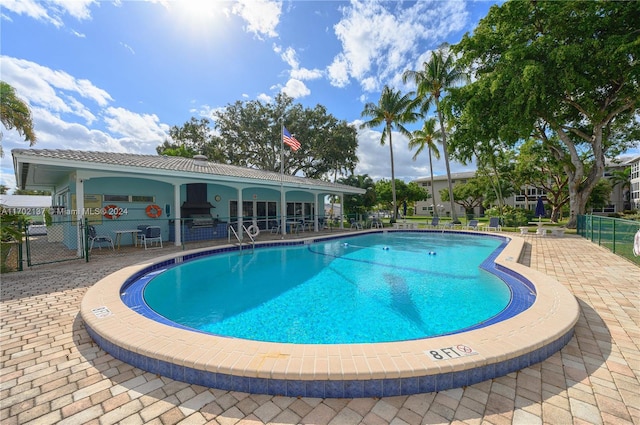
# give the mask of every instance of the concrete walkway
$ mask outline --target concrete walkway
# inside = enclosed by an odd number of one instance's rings
[[[183,383],[145,372],[113,358],[91,342],[78,315],[80,302],[87,288],[105,275],[159,253],[151,250],[94,256],[90,263],[76,261],[35,267],[25,272],[2,275],[0,320],[0,420],[2,424],[234,424],[449,424],[640,424],[640,267],[580,237],[544,238],[526,236],[527,248],[521,262],[554,277],[572,291],[583,309],[573,339],[566,347],[545,361],[509,375],[463,388],[418,395],[376,399],[320,399],[271,396],[222,391]],[[162,253],[179,248],[167,246]]]

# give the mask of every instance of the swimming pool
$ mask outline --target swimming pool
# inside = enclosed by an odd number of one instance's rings
[[[143,307],[137,295],[123,298],[124,302],[134,308],[148,307],[168,320],[192,329],[227,336],[261,341],[304,344],[369,343],[417,339],[452,333],[485,323],[502,312],[504,317],[518,314],[533,303],[535,296],[529,287],[513,287],[523,283],[510,280],[506,282],[480,266],[496,249],[501,249],[501,241],[493,238],[469,238],[463,235],[404,233],[378,233],[318,242],[314,244],[228,252],[176,265],[127,289],[127,293],[143,291]],[[513,291],[527,293],[526,302],[504,311],[509,305]],[[145,310],[143,314],[154,314]]]
[[[543,360],[562,348],[571,338],[579,313],[578,304],[570,292],[556,281],[517,262],[525,242],[518,237],[484,236],[478,232],[443,232],[461,234],[470,240],[486,237],[495,238],[506,245],[502,250],[485,261],[506,278],[529,282],[536,295],[534,304],[512,317],[494,316],[483,327],[435,337],[392,342],[339,344],[299,344],[258,341],[227,337],[192,330],[140,314],[138,307],[129,307],[122,300],[121,293],[128,294],[132,283],[148,279],[156,272],[212,254],[237,250],[232,246],[183,252],[126,268],[103,279],[90,288],[82,301],[81,314],[90,335],[98,345],[115,357],[142,369],[178,380],[221,389],[258,393],[318,397],[352,397],[387,396],[436,391],[468,385],[512,372]],[[320,238],[284,243],[309,245],[319,242]],[[426,235],[434,232],[418,231]]]

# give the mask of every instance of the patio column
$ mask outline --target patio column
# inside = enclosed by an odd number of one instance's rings
[[[340,218],[341,216],[340,223],[340,229],[344,229],[344,215],[345,211],[344,206],[344,194],[342,193],[340,193],[340,199],[341,211]]]
[[[174,243],[175,246],[179,246],[182,244],[181,239],[181,232],[182,226],[181,226],[180,189],[181,184],[174,184],[174,211],[175,209],[174,216],[175,216],[174,223],[174,236],[175,234]]]
[[[314,215],[314,231],[317,232],[319,231],[319,227],[318,223],[319,213],[318,207],[319,203],[319,196],[322,194],[317,193],[314,197],[314,204],[315,202],[314,210],[315,214]]]
[[[280,194],[281,192],[281,219],[280,217],[281,224],[280,228],[281,230],[281,234],[282,236],[286,235],[287,231],[286,226],[287,217],[286,216],[286,194],[281,184]]]
[[[76,210],[71,209],[71,218],[73,222],[73,214],[77,215],[76,216],[77,238],[77,256],[80,257],[82,256],[83,244],[84,240],[83,233],[83,229],[82,225],[84,217],[84,178],[83,180],[78,172],[76,175]]]
[[[242,241],[243,237],[243,195],[242,197],[243,192],[243,188],[241,187],[239,188],[238,189],[238,209],[237,214],[238,222],[237,220],[238,225],[237,234],[238,232],[238,236]]]

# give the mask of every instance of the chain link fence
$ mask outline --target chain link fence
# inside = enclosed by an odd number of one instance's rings
[[[46,224],[24,221],[13,224],[19,237],[2,243],[1,251],[3,271],[18,271],[27,267],[73,260],[89,261],[103,257],[140,253],[140,250],[172,247],[180,249],[187,249],[238,242],[239,234],[237,217],[213,217],[209,215],[179,219],[158,217],[150,217],[142,219],[130,219],[123,215],[112,214],[102,215],[90,215],[80,220],[71,215],[56,214]],[[243,243],[250,243],[246,233],[260,234],[259,239],[282,238],[281,229],[281,216],[256,217],[243,218],[244,231]],[[286,233],[296,238],[303,232],[312,232],[315,228],[316,218],[307,216],[293,216],[286,219]],[[350,230],[352,225],[350,220],[357,217],[323,217],[317,217],[318,231],[330,232],[339,229]],[[176,226],[180,234],[180,246],[176,247]],[[358,217],[363,223],[367,222],[367,217]],[[149,228],[156,228],[154,232],[148,231]]]

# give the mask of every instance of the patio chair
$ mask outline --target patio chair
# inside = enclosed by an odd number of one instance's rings
[[[139,232],[138,233],[136,236],[138,245],[142,246],[145,235],[146,228],[150,226],[148,224],[144,224],[142,225],[138,225],[137,228]]]
[[[500,219],[499,217],[491,217],[488,225],[487,226],[487,230],[501,231]]]
[[[294,231],[295,233],[299,233],[300,231],[304,232],[305,230],[305,224],[304,220],[300,219],[301,220],[296,220],[294,226]]]
[[[435,228],[433,229],[440,227],[439,220],[440,220],[439,217],[433,217],[431,222],[430,224],[431,228]]]
[[[281,227],[279,221],[275,220],[270,220],[272,221],[269,221],[270,232],[276,234],[281,232]]]
[[[466,229],[469,229],[478,230],[478,226],[479,222],[478,220],[472,219],[473,220],[469,220],[467,224]]]
[[[361,223],[354,218],[350,219],[350,221],[351,226],[349,227],[352,229],[360,230],[363,228]]]
[[[144,231],[141,238],[145,248],[145,251],[148,247],[152,247],[155,242],[157,247],[158,243],[160,248],[164,247],[163,246],[161,234],[161,228],[158,226],[148,226]]]
[[[88,225],[88,239],[90,243],[89,251],[91,251],[95,243],[99,243],[98,244],[99,249],[101,249],[101,244],[104,243],[108,244],[114,251],[114,245],[113,241],[111,237],[107,235],[98,235],[96,230],[93,225]]]
[[[440,226],[442,229],[454,230],[455,228],[455,224],[453,221],[449,221],[444,223]]]

